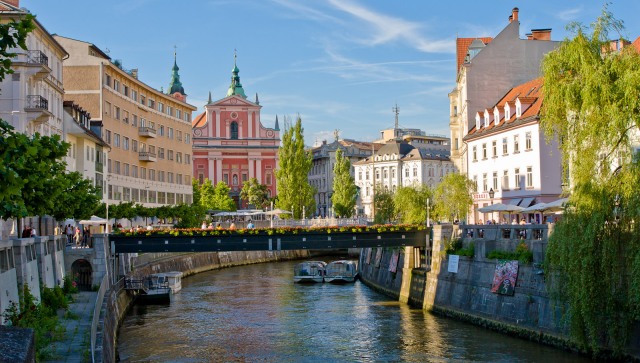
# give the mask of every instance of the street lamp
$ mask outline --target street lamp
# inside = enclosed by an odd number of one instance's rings
[[[495,193],[495,192],[491,187],[488,193],[491,201],[491,205],[493,205],[493,200]],[[493,220],[493,211],[491,212],[492,216],[491,216]]]

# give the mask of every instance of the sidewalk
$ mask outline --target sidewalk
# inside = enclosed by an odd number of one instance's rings
[[[53,353],[54,359],[46,361],[49,362],[72,362],[74,363],[91,362],[90,347],[91,349],[90,339],[92,318],[97,292],[91,291],[81,291],[73,295],[75,301],[69,304],[69,313],[59,319],[61,325],[66,328],[65,336],[65,340],[52,343]]]

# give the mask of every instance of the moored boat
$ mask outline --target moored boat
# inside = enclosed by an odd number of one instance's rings
[[[324,281],[324,277],[325,273],[326,263],[322,261],[307,261],[296,264],[294,268],[294,282],[304,283],[305,282],[312,282],[310,283],[318,282],[320,283]]]
[[[354,282],[357,278],[358,274],[358,269],[357,262],[353,260],[336,260],[338,261],[333,261],[327,264],[326,269],[325,277],[324,278],[325,282],[334,283],[350,283]]]
[[[171,292],[175,294],[181,290],[181,280],[183,273],[179,271],[170,271],[172,272],[167,272],[152,274],[151,276],[157,278],[157,283],[162,285],[166,285],[170,288]]]

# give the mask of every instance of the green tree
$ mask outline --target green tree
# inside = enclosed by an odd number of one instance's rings
[[[21,18],[19,21],[13,20],[5,24],[0,24],[0,82],[4,79],[7,74],[13,74],[13,68],[11,70],[12,60],[16,55],[16,53],[8,51],[8,49],[15,49],[19,47],[24,50],[27,50],[26,41],[27,36],[35,27],[33,21],[34,17],[30,13]]]
[[[636,227],[640,216],[640,169],[631,152],[634,139],[640,132],[640,56],[631,46],[619,52],[610,51],[609,34],[615,31],[617,40],[622,29],[622,22],[614,18],[605,6],[601,15],[589,28],[576,23],[570,26],[574,36],[565,40],[557,49],[546,56],[543,63],[544,83],[543,88],[544,100],[541,111],[541,126],[548,140],[559,140],[565,176],[570,178],[572,193],[568,209],[550,237],[546,257],[550,291],[555,298],[566,304],[572,335],[585,348],[597,353],[604,347],[620,353],[628,340],[631,325],[634,319],[640,319],[640,230]]]
[[[350,172],[351,168],[351,164],[348,158],[343,156],[342,149],[338,148],[335,155],[335,162],[333,170],[334,175],[333,182],[333,186],[332,203],[335,215],[342,217],[351,217],[355,213],[356,197],[357,190],[354,179]]]
[[[200,191],[201,187],[198,181],[198,179],[194,178],[192,178],[192,182],[193,200],[193,204],[195,205],[199,205],[201,201],[201,193]]]
[[[57,201],[53,205],[50,214],[57,220],[63,220],[71,217],[79,219],[89,219],[93,213],[100,205],[101,200],[100,191],[94,186],[92,181],[83,177],[81,173],[75,172],[61,174],[61,182],[64,186]]]
[[[465,176],[457,173],[450,173],[445,176],[435,189],[434,193],[433,210],[434,218],[441,220],[451,220],[451,218],[461,220],[466,220],[469,209],[473,202],[471,195],[475,190],[475,184]]]
[[[380,224],[385,223],[389,223],[396,220],[394,201],[394,194],[387,188],[377,184],[375,187],[374,199],[375,213],[374,219],[374,223]]]
[[[230,188],[227,184],[222,181],[218,182],[215,187],[214,187],[209,179],[206,178],[200,189],[200,197],[201,205],[207,210],[215,210],[234,211],[237,209],[235,203],[231,197],[229,196]]]
[[[260,184],[256,178],[250,178],[248,181],[244,182],[240,195],[242,199],[247,201],[247,204],[252,205],[256,208],[261,209],[267,206],[268,200],[267,194],[267,189],[266,185]]]
[[[394,209],[394,213],[402,223],[417,224],[422,224],[426,223],[427,213],[427,199],[431,198],[431,191],[427,185],[421,185],[417,186],[399,187],[393,197]]]
[[[304,210],[308,216],[315,210],[316,206],[314,197],[315,191],[308,181],[308,174],[312,166],[312,156],[310,152],[305,150],[302,123],[302,119],[298,117],[295,125],[286,130],[283,136],[281,146],[278,151],[279,163],[279,168],[276,172],[276,176],[278,188],[278,198],[276,202],[276,207],[286,210],[292,209],[293,217],[300,218]]]

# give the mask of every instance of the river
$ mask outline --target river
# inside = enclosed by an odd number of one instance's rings
[[[475,326],[433,315],[425,311],[402,304],[372,290],[360,282],[346,285],[319,284],[309,285],[293,284],[293,261],[250,265],[201,273],[184,279],[182,291],[174,295],[170,306],[134,306],[123,321],[118,338],[118,354],[122,362],[451,362],[590,362],[585,357],[485,330]]]

